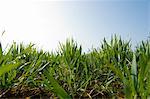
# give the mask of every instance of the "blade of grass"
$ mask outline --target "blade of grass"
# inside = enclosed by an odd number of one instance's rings
[[[20,66],[20,63],[15,63],[17,64],[8,64],[0,67],[0,76],[9,71],[12,70],[12,69],[17,67]]]
[[[53,87],[53,88],[55,92],[58,96],[60,99],[71,99],[71,98],[67,93],[59,84],[54,78],[52,75],[51,71],[53,70],[47,71],[49,70],[45,70],[44,73],[44,74],[50,82]]]

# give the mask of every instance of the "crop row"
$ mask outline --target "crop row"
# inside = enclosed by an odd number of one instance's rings
[[[26,45],[13,43],[12,46],[5,51],[2,50],[2,46],[0,46],[0,97],[31,97],[47,97],[72,98],[111,98],[115,97],[118,98],[122,98],[126,97],[127,99],[138,98],[147,99],[150,95],[150,40],[142,41],[133,51],[129,41],[125,41],[120,38],[122,37],[113,36],[110,41],[104,39],[99,48],[93,48],[90,52],[86,53],[82,51],[82,46],[78,45],[73,39],[68,39],[65,44],[60,44],[59,49],[55,52],[45,52],[42,50],[38,51],[33,44]]]

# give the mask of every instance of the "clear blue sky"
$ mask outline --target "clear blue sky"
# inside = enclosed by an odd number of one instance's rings
[[[94,47],[98,47],[103,38],[105,37],[109,39],[111,35],[116,34],[121,35],[123,39],[131,40],[134,45],[142,40],[147,39],[150,31],[150,4],[149,0],[91,0],[65,1],[63,0],[59,1],[43,0],[45,1],[39,0],[35,0],[29,1],[31,0],[25,0],[22,2],[18,0],[14,1],[10,3],[6,0],[7,1],[2,0],[0,6],[1,11],[0,20],[0,26],[1,32],[4,28],[6,31],[6,36],[3,37],[3,43],[10,43],[12,40],[22,42],[32,42],[37,44],[47,50],[49,49],[53,49],[57,48],[59,41],[65,41],[66,38],[72,37],[80,43],[86,51],[93,46]]]
[[[135,43],[142,40],[147,38],[149,30],[149,25],[148,19],[150,16],[148,15],[150,11],[149,9],[148,11],[148,1],[140,0],[134,0],[136,1],[130,0],[124,0],[120,1],[111,0],[107,1],[99,1],[91,2],[93,1],[85,2],[67,2],[63,3],[62,11],[63,10],[65,11],[64,15],[68,25],[68,28],[70,28],[72,33],[78,38],[81,38],[81,43],[83,38],[88,39],[86,46],[88,46],[88,44],[92,43],[96,46],[103,37],[109,38],[112,34],[117,34],[123,36],[121,37],[125,39],[129,39],[131,38],[133,43]]]

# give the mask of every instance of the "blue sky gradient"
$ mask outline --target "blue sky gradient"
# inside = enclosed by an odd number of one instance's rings
[[[70,32],[74,33],[74,37],[79,38],[80,42],[84,41],[83,37],[84,38],[88,40],[86,46],[87,46],[92,43],[96,47],[104,37],[109,38],[112,36],[110,35],[116,34],[121,35],[123,39],[127,39],[128,41],[130,38],[134,46],[138,42],[147,38],[149,30],[149,24],[148,20],[149,16],[148,1],[140,0],[142,1],[133,1],[129,0],[127,1],[99,1],[91,2],[93,1],[85,2],[63,2],[63,6],[62,10],[64,11],[64,19],[67,23],[68,25],[67,27],[72,31]]]
[[[58,0],[15,0],[11,1],[7,0],[0,0],[0,31],[7,31],[1,40],[4,46],[13,41],[29,43],[30,42],[34,43],[40,46],[40,48],[47,50],[51,50],[57,48],[59,44],[58,42],[64,42],[68,38],[73,37],[80,44],[82,44],[84,51],[88,51],[92,47],[99,47],[104,37],[108,38],[109,40],[112,35],[116,34],[120,36],[126,40],[131,40],[131,42],[134,46],[142,40],[144,40],[148,38],[150,30],[150,0],[76,0],[72,0],[68,1],[62,0],[58,1]]]

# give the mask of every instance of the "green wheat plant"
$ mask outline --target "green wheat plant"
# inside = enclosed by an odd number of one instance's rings
[[[124,91],[126,98],[133,99],[141,98],[143,99],[147,99],[149,97],[150,93],[149,87],[150,85],[150,76],[149,78],[150,72],[150,65],[149,50],[150,46],[148,42],[146,43],[142,43],[142,44],[138,50],[137,48],[137,54],[140,53],[139,60],[138,62],[137,59],[135,52],[133,55],[133,57],[132,62],[129,62],[130,65],[127,65],[123,67],[123,69],[118,68],[113,65],[110,65],[110,67],[121,80],[123,82],[124,86]],[[143,50],[144,49],[146,50]]]
[[[130,41],[125,41],[120,37],[115,35],[109,40],[104,39],[99,47],[100,48],[94,48],[88,52],[83,52],[82,46],[72,39],[67,39],[65,43],[59,43],[59,49],[54,52],[47,52],[42,50],[36,50],[35,44],[29,43],[31,44],[26,45],[22,43],[18,44],[14,42],[10,47],[6,49],[2,49],[2,46],[0,46],[0,98],[7,98],[7,96],[14,96],[18,98],[38,98],[36,97],[45,98],[50,98],[73,99],[80,98],[78,99],[87,98],[120,98],[135,99],[139,98],[146,99],[150,97],[150,61],[150,40],[142,41],[133,51]]]

